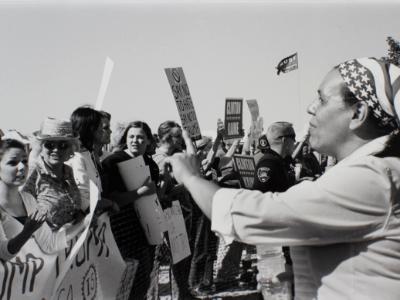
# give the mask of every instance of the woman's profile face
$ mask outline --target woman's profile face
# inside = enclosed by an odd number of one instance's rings
[[[145,132],[142,128],[137,128],[133,127],[128,130],[126,138],[126,142],[128,151],[134,156],[144,155],[146,152],[147,147],[150,145],[150,141],[147,136]]]
[[[28,170],[28,158],[27,154],[23,149],[17,148],[10,148],[4,153],[1,159],[0,164],[0,180],[4,182],[5,184],[14,186],[18,186],[22,185],[25,181],[27,176]]]
[[[110,128],[110,120],[107,118],[103,117],[97,129],[94,134],[95,137],[94,140],[95,143],[101,145],[105,145],[110,143],[111,132],[112,132]]]

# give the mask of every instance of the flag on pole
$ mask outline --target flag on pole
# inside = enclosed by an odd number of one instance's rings
[[[277,74],[278,76],[281,72],[285,73],[289,72],[298,68],[298,58],[297,53],[295,53],[281,60],[276,68],[277,70]]]

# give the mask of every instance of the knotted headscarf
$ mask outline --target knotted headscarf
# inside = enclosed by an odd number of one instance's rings
[[[394,64],[373,58],[360,58],[350,60],[340,64],[338,68],[341,76],[349,90],[353,93],[357,100],[366,102],[371,109],[374,115],[379,122],[379,126],[384,127],[390,127],[394,130],[400,127],[400,68]]]

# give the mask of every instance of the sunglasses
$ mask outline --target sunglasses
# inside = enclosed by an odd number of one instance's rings
[[[54,141],[47,141],[45,142],[44,143],[44,147],[49,150],[55,150],[53,149],[58,148],[60,150],[65,150],[70,147],[70,143],[65,141],[58,141],[60,142]]]
[[[292,134],[288,134],[290,135],[283,135],[278,137],[278,139],[281,138],[289,138],[295,140],[296,136]]]

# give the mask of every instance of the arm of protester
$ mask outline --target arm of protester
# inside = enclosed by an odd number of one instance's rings
[[[172,171],[175,178],[179,183],[183,184],[186,188],[191,194],[200,208],[208,218],[211,218],[211,213],[212,199],[215,193],[218,191],[219,187],[215,184],[202,178],[199,172],[199,163],[196,156],[194,155],[179,153],[167,158],[167,162],[172,167]]]
[[[183,129],[182,132],[182,136],[184,140],[186,147],[186,153],[193,155],[197,154],[196,153],[196,150],[194,146],[193,142],[189,135],[187,131]]]
[[[113,199],[118,205],[120,207],[127,206],[125,205],[131,204],[136,200],[143,196],[150,195],[156,193],[156,186],[154,182],[152,182],[150,177],[148,177],[142,186],[137,189],[131,191],[123,192],[116,191],[112,192],[109,196],[109,198]]]
[[[103,197],[101,197],[101,198],[98,202],[96,208],[97,211],[98,209],[98,212],[103,212],[109,210],[116,212],[120,211],[120,209],[117,203],[107,198]]]
[[[81,197],[82,203],[81,207],[84,211],[89,208],[90,202],[90,188],[89,169],[86,163],[84,155],[89,155],[91,154],[87,151],[83,153],[75,152],[74,155],[67,163],[73,170],[73,174],[75,182],[78,188]],[[90,161],[91,159],[89,156],[88,158]]]
[[[276,161],[272,159],[264,159],[260,160],[256,166],[254,178],[253,190],[257,190],[263,192],[272,191],[276,191],[280,189],[279,180],[286,174],[279,174],[277,171],[281,169]]]
[[[231,146],[228,151],[225,155],[225,157],[229,157],[232,158],[235,153],[236,149],[239,144],[241,139],[239,137],[238,139],[234,139],[234,140]]]
[[[27,219],[21,232],[11,239],[7,240],[4,230],[2,226],[0,226],[0,258],[4,260],[8,260],[15,256],[29,239],[33,234],[34,232],[38,230],[45,220],[46,216],[41,215],[37,212],[33,213],[35,214],[30,215]]]
[[[85,228],[89,226],[91,219],[91,215],[89,214],[82,219],[78,222],[74,223],[68,223],[64,225],[59,229],[54,231],[50,228],[46,222],[34,233],[34,237],[37,243],[43,252],[49,254],[55,253],[67,247],[70,240],[74,238],[82,232]]]
[[[219,119],[218,118],[217,129],[217,135],[212,146],[212,147],[208,153],[204,163],[202,161],[202,164],[204,172],[207,172],[213,164],[215,156],[217,152],[223,137],[225,133],[225,130],[223,122]]]
[[[242,155],[250,155],[250,144],[251,140],[250,138],[252,131],[253,126],[250,126],[249,130],[247,134],[245,134],[243,141]]]

